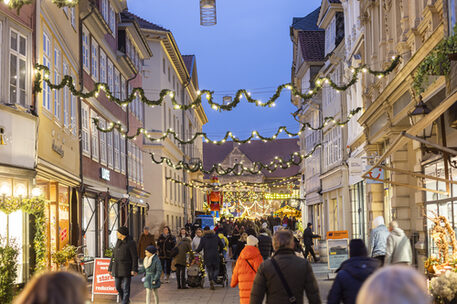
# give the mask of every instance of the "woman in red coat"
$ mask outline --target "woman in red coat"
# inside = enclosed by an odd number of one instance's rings
[[[249,304],[250,300],[250,295],[254,279],[256,275],[258,268],[263,261],[263,259],[258,248],[258,239],[251,235],[247,237],[247,244],[241,252],[237,261],[232,275],[231,286],[232,288],[237,286],[239,283],[240,304]]]

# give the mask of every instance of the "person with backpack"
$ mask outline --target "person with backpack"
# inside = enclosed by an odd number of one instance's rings
[[[247,244],[241,252],[236,264],[232,275],[231,284],[232,289],[233,288],[239,285],[240,304],[249,304],[251,291],[255,276],[260,265],[263,261],[263,259],[258,248],[258,244],[259,242],[257,238],[251,235],[247,237]]]
[[[172,235],[169,227],[165,226],[163,229],[163,233],[159,236],[157,243],[159,254],[159,256],[165,277],[165,283],[169,283],[169,278],[171,271],[171,250],[175,247],[176,243],[176,238]]]

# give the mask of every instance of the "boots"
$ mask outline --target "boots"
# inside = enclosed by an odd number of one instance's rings
[[[210,288],[211,290],[215,290],[214,283],[214,281],[210,281]]]

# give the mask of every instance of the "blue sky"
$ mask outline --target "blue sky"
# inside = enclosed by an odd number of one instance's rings
[[[154,23],[171,30],[182,54],[196,54],[200,89],[214,89],[216,101],[221,102],[224,95],[232,95],[238,89],[243,88],[252,91],[252,96],[266,102],[277,86],[291,81],[292,45],[289,34],[289,27],[292,22],[292,18],[305,16],[319,6],[321,1],[315,0],[216,0],[218,24],[214,26],[204,27],[199,25],[199,0],[128,0],[128,6],[130,11]],[[219,112],[213,110],[205,104],[205,110],[209,121],[204,127],[204,131],[216,138],[220,137],[227,131],[232,131],[235,135],[240,137],[249,135],[254,129],[269,137],[279,126],[284,125],[296,130],[298,126],[290,114],[296,109],[290,102],[290,94],[285,90],[274,108],[262,108],[242,102],[235,110]]]

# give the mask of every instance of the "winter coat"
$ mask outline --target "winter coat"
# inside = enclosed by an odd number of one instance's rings
[[[169,259],[171,258],[170,254],[171,250],[175,247],[176,243],[176,239],[173,235],[169,234],[167,235],[161,234],[158,239],[157,243],[159,254],[159,258],[165,258]]]
[[[389,232],[387,228],[383,223],[372,230],[370,238],[370,250],[369,254],[373,257],[381,256],[385,256],[386,254],[386,247],[387,239],[389,235]]]
[[[380,262],[378,260],[367,257],[353,257],[343,262],[337,271],[337,275],[329,293],[327,300],[327,304],[337,304],[341,303],[348,304],[355,304],[358,292],[366,279],[380,266]]]
[[[146,274],[144,283],[144,287],[150,289],[152,289],[159,288],[161,284],[160,279],[160,277],[162,272],[162,268],[161,263],[159,258],[156,254],[149,258],[144,258],[143,264],[145,268]],[[148,261],[149,263],[148,259],[153,259],[147,268]],[[152,283],[155,281],[155,284]]]
[[[239,256],[241,252],[244,248],[246,244],[246,243],[247,242],[238,240],[236,244],[236,248],[234,253],[233,258],[234,259],[236,260]]]
[[[296,299],[296,303],[300,304],[304,303],[303,298],[303,292],[305,292],[310,304],[321,304],[318,286],[311,265],[305,260],[295,255],[293,249],[286,248],[282,248],[275,253],[274,257],[263,262],[258,269],[251,292],[250,304],[262,304],[266,293],[266,304],[289,303],[289,297],[272,263],[272,258],[276,261],[287,282],[288,285]]]
[[[152,234],[144,235],[146,234],[142,233],[139,239],[138,244],[138,256],[139,254],[140,259],[144,259],[145,255],[145,249],[150,245],[155,245],[155,236]]]
[[[200,251],[204,250],[204,263],[206,266],[211,265],[219,265],[220,259],[219,255],[222,251],[224,246],[223,246],[222,242],[218,236],[216,236],[214,232],[209,232],[204,235],[201,240],[199,246],[196,250],[196,252],[200,252]]]
[[[266,233],[260,233],[258,237],[258,242],[259,240],[258,247],[260,252],[264,260],[268,259],[271,255],[272,251],[272,238]]]
[[[251,291],[255,276],[258,268],[263,261],[262,257],[258,248],[254,246],[245,246],[238,259],[234,268],[231,281],[231,287],[233,288],[239,284],[240,304],[249,304]]]
[[[312,246],[313,244],[313,239],[315,238],[319,238],[320,236],[313,233],[311,229],[312,228],[307,227],[304,231],[303,236],[303,241],[305,246]]]
[[[114,277],[130,277],[132,272],[138,272],[138,258],[136,246],[135,241],[130,237],[128,236],[123,240],[118,239],[116,244],[113,250],[113,255],[111,259],[108,271],[111,272]]]
[[[181,239],[176,246],[178,247],[178,255],[174,257],[176,265],[179,265],[186,266],[186,254],[192,250],[190,238],[186,237],[182,239]]]
[[[392,264],[403,263],[412,264],[412,251],[410,241],[401,228],[394,228],[391,232],[387,238],[386,252],[385,259],[385,264]]]
[[[192,244],[192,250],[195,251],[198,247],[200,243],[201,239],[201,237],[195,236],[192,241],[191,246]]]
[[[228,248],[229,242],[227,238],[223,233],[219,233],[218,236],[221,240],[222,241],[224,246],[223,249],[224,252],[228,252]]]

